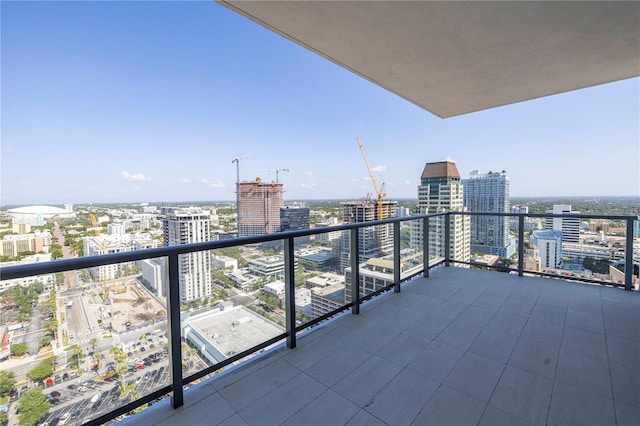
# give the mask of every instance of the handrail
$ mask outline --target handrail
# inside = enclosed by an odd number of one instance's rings
[[[256,244],[273,241],[347,230],[356,229],[418,219],[422,217],[432,217],[448,215],[448,211],[430,214],[387,219],[303,230],[288,231],[249,237],[242,237],[231,239],[169,246],[125,252],[51,261],[34,264],[30,264],[0,267],[0,281],[58,272],[102,266],[110,264],[121,263],[174,255],[186,254],[201,251]]]

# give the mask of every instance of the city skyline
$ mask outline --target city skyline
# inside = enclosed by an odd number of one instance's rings
[[[5,205],[163,201],[234,201],[236,169],[231,160],[247,152],[252,154],[240,161],[240,180],[248,181],[260,176],[265,181],[275,180],[275,168],[290,169],[278,178],[285,186],[285,199],[362,199],[374,191],[354,137],[361,137],[379,184],[385,180],[388,199],[414,199],[424,162],[454,161],[465,179],[473,169],[483,172],[506,170],[511,179],[511,197],[602,196],[636,196],[640,193],[639,154],[640,79],[636,78],[442,120],[371,83],[212,2],[173,3],[119,2],[2,2],[3,55],[1,204]]]

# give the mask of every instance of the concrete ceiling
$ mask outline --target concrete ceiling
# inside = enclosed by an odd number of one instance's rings
[[[640,75],[640,2],[437,2],[415,1],[248,1],[218,0],[221,4],[241,14],[440,117],[449,117],[632,77]]]

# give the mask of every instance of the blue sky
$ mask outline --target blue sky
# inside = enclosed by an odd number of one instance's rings
[[[288,199],[360,199],[373,190],[355,138],[363,140],[370,161],[386,184],[389,198],[415,198],[424,162],[454,160],[463,178],[476,168],[481,172],[505,170],[511,179],[511,196],[640,195],[640,82],[637,78],[443,120],[212,2],[1,2],[2,61],[1,130],[1,204],[233,200],[236,171],[232,161],[237,155],[252,153],[240,163],[240,179],[274,180],[276,167],[290,169],[279,174]]]

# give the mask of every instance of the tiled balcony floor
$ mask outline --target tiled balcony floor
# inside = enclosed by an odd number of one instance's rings
[[[346,314],[298,340],[296,350],[279,349],[243,367],[186,390],[184,406],[173,411],[166,400],[125,421],[137,425],[366,425],[527,425],[531,424],[608,425],[640,425],[640,293],[618,289],[450,267],[431,270],[431,277],[403,285],[401,294],[388,293],[361,307],[361,315]]]

